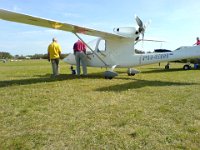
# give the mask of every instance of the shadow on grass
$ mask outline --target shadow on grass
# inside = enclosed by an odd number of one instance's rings
[[[187,70],[183,70],[182,68],[174,68],[168,69],[154,68],[148,68],[153,70],[143,71],[141,72],[145,74],[156,73],[160,73],[173,72],[182,72]]]
[[[139,68],[141,69],[137,69],[140,70],[142,74],[146,74],[157,73],[163,73],[178,72],[186,72],[191,70],[183,70],[183,68],[172,68],[168,69],[160,68],[147,68],[148,70],[143,71],[143,69]],[[119,74],[122,74],[127,73],[127,70],[122,71],[120,70],[115,71]],[[196,70],[200,70],[200,69],[194,69]],[[194,70],[193,68],[192,70]]]
[[[199,84],[194,83],[178,82],[161,81],[152,80],[154,81],[145,80],[133,79],[134,81],[128,83],[122,84],[120,84],[109,86],[104,87],[96,89],[96,91],[109,91],[120,92],[125,91],[131,89],[137,89],[148,86],[152,87],[169,86],[184,86],[197,85]]]
[[[13,80],[8,80],[0,81],[0,88],[12,86],[21,85],[28,85],[32,84],[43,83],[54,82],[67,80],[82,79],[98,79],[103,78],[103,74],[98,73],[98,75],[96,72],[95,74],[91,74],[85,77],[83,76],[77,77],[79,76],[68,74],[60,74],[59,76],[52,78],[50,74],[42,75],[38,75],[34,76],[34,78],[19,79]]]

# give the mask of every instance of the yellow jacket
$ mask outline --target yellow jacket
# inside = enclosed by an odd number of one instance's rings
[[[61,48],[59,44],[55,42],[52,42],[48,47],[48,55],[50,59],[55,59],[60,58],[61,50]]]

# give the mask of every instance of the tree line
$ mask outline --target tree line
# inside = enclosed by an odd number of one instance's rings
[[[26,56],[22,55],[14,55],[14,56],[7,52],[0,52],[0,59],[48,59],[48,55],[46,54],[41,54],[27,55]],[[61,54],[61,59],[65,58],[68,54]]]

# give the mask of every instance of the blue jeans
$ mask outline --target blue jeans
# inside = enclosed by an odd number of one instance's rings
[[[80,75],[80,71],[81,73],[80,68],[80,63],[82,65],[83,75],[87,75],[87,69],[86,60],[86,56],[84,52],[76,52],[75,55],[76,63],[77,75]]]

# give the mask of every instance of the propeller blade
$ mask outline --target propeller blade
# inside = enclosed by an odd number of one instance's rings
[[[138,26],[143,28],[143,23],[139,17],[137,16],[135,16],[135,19],[138,25]]]
[[[143,39],[144,41],[144,36],[145,28],[146,28],[141,19],[137,16],[135,16],[135,20],[136,20],[138,26],[139,26],[138,30],[141,34],[142,36],[142,46],[141,44],[142,48],[141,48],[143,51],[144,44]]]

